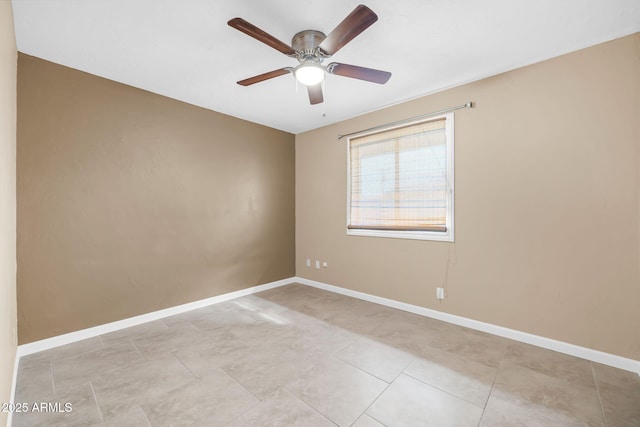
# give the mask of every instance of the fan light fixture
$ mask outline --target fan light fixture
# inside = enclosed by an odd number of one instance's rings
[[[324,69],[318,64],[310,61],[306,61],[295,67],[294,74],[297,80],[302,84],[306,86],[313,86],[323,81],[325,74]]]

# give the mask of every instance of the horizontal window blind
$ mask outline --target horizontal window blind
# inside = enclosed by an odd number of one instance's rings
[[[447,179],[447,163],[446,119],[445,117],[349,139],[350,161],[350,211],[348,228],[355,229],[446,232],[447,203],[449,187]]]

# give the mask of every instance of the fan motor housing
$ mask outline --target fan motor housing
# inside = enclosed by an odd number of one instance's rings
[[[304,30],[294,35],[292,39],[292,48],[302,56],[302,59],[311,59],[308,57],[313,57],[318,59],[318,50],[317,48],[322,41],[326,38],[326,35],[320,31],[314,30]]]

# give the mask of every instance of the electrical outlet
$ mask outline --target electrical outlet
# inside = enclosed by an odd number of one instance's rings
[[[437,299],[441,301],[445,299],[445,295],[444,288],[439,287],[437,288],[436,289],[436,295]]]
[[[327,263],[326,261],[322,263],[323,268],[327,268],[328,266],[328,261]]]
[[[321,261],[317,260],[315,262],[315,267],[316,269],[320,269],[320,262]]]
[[[311,267],[311,261],[308,257],[306,260],[306,265],[307,267]]]

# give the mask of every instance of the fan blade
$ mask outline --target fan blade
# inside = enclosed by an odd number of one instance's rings
[[[328,73],[363,80],[380,84],[385,84],[390,78],[392,74],[389,72],[363,67],[339,63],[331,63],[326,68]]]
[[[334,54],[354,38],[374,23],[378,18],[376,14],[365,5],[359,5],[320,43],[319,47],[321,51],[330,56]]]
[[[308,92],[311,105],[313,105],[318,104],[323,102],[323,96],[322,85],[323,84],[319,83],[317,84],[312,86],[308,86]]]
[[[262,30],[241,18],[234,18],[228,21],[228,25],[279,51],[287,55],[295,55],[293,48]]]
[[[288,68],[281,69],[275,70],[245,79],[237,82],[237,84],[244,86],[248,86],[257,83],[287,74],[292,71]]]

